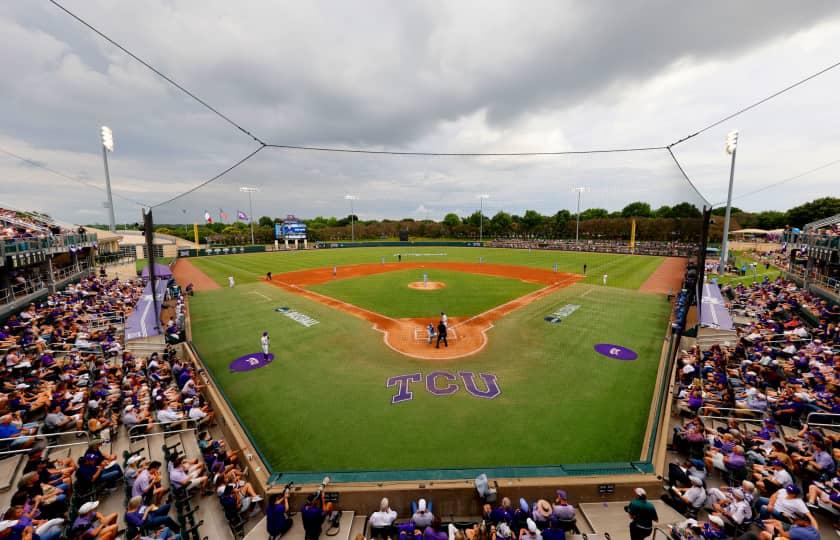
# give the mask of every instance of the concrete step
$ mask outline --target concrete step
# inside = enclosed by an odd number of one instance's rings
[[[595,534],[609,533],[613,540],[630,540],[629,527],[629,516],[623,509],[630,501],[606,502],[599,503],[583,503],[579,505],[581,517],[590,524]],[[685,520],[683,516],[659,500],[651,500],[660,519],[655,525],[660,526],[667,524],[675,523]]]

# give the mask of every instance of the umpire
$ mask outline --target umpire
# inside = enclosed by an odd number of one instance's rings
[[[448,348],[447,335],[447,325],[441,320],[438,324],[437,329],[438,331],[438,335],[436,344],[436,348],[440,348],[439,347],[441,340],[444,342],[444,346]]]

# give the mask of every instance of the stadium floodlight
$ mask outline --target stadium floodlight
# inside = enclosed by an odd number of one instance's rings
[[[733,190],[735,161],[739,134],[738,130],[733,130],[726,135],[725,151],[731,156],[731,162],[727,201],[724,222],[720,261],[718,271],[720,275],[724,274],[726,263],[728,259],[728,238],[730,223],[732,194]]]
[[[106,189],[107,199],[106,206],[109,210],[109,231],[113,233],[116,229],[115,222],[115,218],[109,171],[108,157],[107,156],[108,152],[113,152],[114,148],[114,143],[112,130],[106,126],[101,126],[101,140],[106,181]]]
[[[484,241],[483,240],[483,201],[491,197],[487,194],[479,194],[478,197],[480,201],[480,212],[479,210],[480,218],[480,242]]]
[[[579,241],[579,233],[580,215],[580,211],[581,195],[586,192],[590,192],[590,188],[585,186],[578,187],[574,187],[572,191],[577,193],[577,201],[576,224],[576,239],[575,237],[576,245]]]
[[[254,217],[252,201],[252,194],[259,192],[259,188],[243,186],[239,188],[240,192],[248,193],[249,201],[249,208],[250,214],[249,214],[251,241],[252,246],[255,244],[254,235]]]
[[[350,207],[351,229],[351,241],[355,241],[354,222],[355,218],[354,211],[354,202],[360,198],[358,196],[347,194],[343,199],[350,201]]]

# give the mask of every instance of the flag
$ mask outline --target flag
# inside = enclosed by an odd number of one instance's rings
[[[213,223],[212,217],[208,211],[205,211],[204,216],[206,223],[211,224]]]
[[[240,220],[244,221],[248,221],[249,219],[247,214],[240,210],[237,210],[237,219]]]
[[[224,222],[225,221],[228,219],[228,216],[220,207],[219,211],[220,221]]]

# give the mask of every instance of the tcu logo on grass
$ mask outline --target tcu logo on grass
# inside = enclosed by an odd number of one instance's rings
[[[478,388],[475,378],[475,373],[466,371],[459,372],[457,376],[446,371],[434,371],[425,376],[425,388],[427,392],[437,396],[443,396],[455,394],[460,388],[457,382],[459,375],[466,392],[475,397],[485,399],[495,399],[501,392],[495,374],[479,373],[478,375],[483,381],[484,390]],[[424,379],[420,372],[390,377],[386,383],[387,389],[396,386],[397,392],[391,399],[391,403],[394,404],[413,399],[414,395],[410,387],[410,383],[418,383]]]

